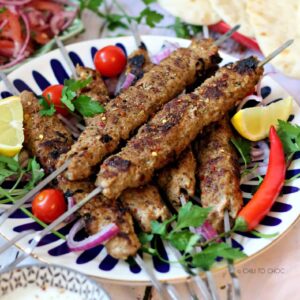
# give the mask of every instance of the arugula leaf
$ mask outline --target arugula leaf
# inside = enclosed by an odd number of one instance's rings
[[[39,111],[39,112],[41,116],[50,116],[54,115],[56,111],[55,107],[53,103],[49,104],[45,98],[43,97],[42,96],[39,100],[39,104],[44,108]]]
[[[247,166],[251,161],[251,154],[250,156],[251,148],[251,143],[248,141],[240,137],[236,137],[238,138],[231,138],[231,141],[236,148],[240,154],[244,162],[245,166]]]
[[[298,151],[300,151],[300,126],[287,122],[280,120],[278,120],[278,126],[277,133],[280,138],[281,142],[282,142],[285,154],[288,158],[291,158],[294,153]]]
[[[197,205],[193,205],[190,201],[184,205],[184,206],[180,208],[178,215],[177,223],[176,226],[176,230],[189,227],[197,227],[202,225],[207,218],[209,213],[211,210],[211,208],[203,208]]]
[[[4,164],[6,168],[7,167],[10,170],[14,172],[16,172],[20,170],[21,168],[18,162],[13,158],[8,157],[1,155],[0,156],[0,162]]]
[[[162,223],[160,223],[157,221],[151,221],[151,225],[152,233],[155,234],[163,236],[166,236],[167,232],[167,228],[169,224],[176,220],[176,215],[173,216],[173,217],[167,220]]]
[[[27,185],[24,187],[29,190],[33,189],[36,184],[43,178],[45,174],[39,163],[37,162],[35,158],[29,160],[27,168],[27,172],[30,172],[31,174],[31,178]]]
[[[136,18],[137,22],[140,23],[141,23],[142,20],[145,19],[146,24],[152,28],[154,28],[157,23],[161,22],[162,18],[163,20],[163,15],[159,13],[154,10],[152,10],[148,7],[146,7],[141,13],[139,17]]]
[[[181,231],[179,232],[173,231],[165,238],[170,241],[171,245],[173,246],[180,251],[190,252],[194,245],[199,241],[200,237],[200,236],[191,232],[187,230],[185,231]]]
[[[233,260],[243,258],[247,256],[242,252],[239,249],[230,247],[228,244],[224,243],[212,243],[206,248],[201,252],[196,253],[193,257],[192,262],[195,267],[201,268],[204,270],[209,270],[214,263],[217,257],[221,257],[225,259]]]
[[[73,101],[73,104],[76,109],[79,113],[85,117],[92,117],[97,114],[104,113],[105,111],[104,107],[97,101],[96,100],[92,100],[89,96],[81,95],[77,98],[77,99]]]

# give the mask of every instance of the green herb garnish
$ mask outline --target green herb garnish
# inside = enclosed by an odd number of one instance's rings
[[[55,114],[56,110],[53,103],[49,104],[45,98],[43,97],[42,96],[39,100],[39,104],[43,107],[42,108],[39,112],[41,116],[51,116]]]
[[[248,141],[240,137],[236,137],[238,138],[231,138],[231,141],[236,148],[240,154],[244,162],[245,166],[246,167],[251,161],[251,153],[250,155],[251,149],[251,143]]]

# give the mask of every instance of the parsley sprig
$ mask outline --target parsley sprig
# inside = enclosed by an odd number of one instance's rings
[[[203,208],[189,202],[179,209],[178,215],[174,215],[169,219],[163,222],[153,221],[151,224],[152,231],[150,234],[142,233],[138,236],[143,246],[143,250],[149,254],[157,256],[164,261],[161,257],[156,249],[147,246],[149,242],[156,239],[158,236],[164,240],[168,241],[174,247],[182,253],[182,257],[179,262],[186,267],[188,267],[187,259],[191,259],[193,266],[205,270],[209,270],[215,262],[216,258],[220,257],[226,259],[237,259],[244,258],[246,255],[238,249],[230,247],[228,244],[215,242],[221,237],[231,233],[225,233],[210,241],[205,242],[204,244],[200,242],[201,237],[197,234],[190,231],[189,227],[199,227],[205,222],[211,209],[209,208]],[[205,247],[202,252],[194,252],[196,246],[200,245]],[[173,226],[170,228],[171,222]]]
[[[35,158],[29,159],[26,167],[22,167],[19,163],[16,158],[11,158],[0,155],[0,185],[1,183],[0,192],[0,204],[15,203],[27,194],[31,190],[35,187],[38,182],[44,177],[44,171],[36,160]],[[24,214],[31,218],[40,225],[45,228],[49,226],[34,216],[31,211],[26,208],[22,207],[21,210]],[[4,183],[8,181],[9,178],[14,178],[15,184],[10,188],[4,188]],[[66,239],[63,235],[56,231],[52,231],[56,236],[62,239]],[[28,179],[29,178],[26,184],[21,184],[22,180],[26,175]]]
[[[64,81],[64,87],[62,91],[62,95],[61,102],[71,111],[69,112],[74,112],[75,110],[85,117],[92,117],[98,114],[105,112],[104,108],[99,102],[94,100],[90,97],[85,95],[81,95],[77,96],[78,92],[92,82],[92,78],[90,77],[85,80],[78,80],[70,79]],[[50,99],[48,101],[43,97],[38,101],[42,107],[39,113],[43,116],[52,116],[56,111],[54,106]]]

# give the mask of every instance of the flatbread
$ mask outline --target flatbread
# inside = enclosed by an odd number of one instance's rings
[[[217,13],[213,9],[209,1],[210,0],[158,0],[159,4],[166,10],[173,15],[181,18],[185,22],[196,25],[209,25],[214,24],[220,21],[221,19]]]
[[[232,27],[238,24],[241,25],[239,32],[246,36],[253,37],[254,33],[250,24],[246,10],[248,0],[210,0],[213,8],[226,23]]]
[[[271,63],[279,70],[288,76],[300,79],[300,0],[294,0],[283,1],[279,0],[248,0],[247,8],[247,12],[257,40],[262,51],[265,56],[269,54],[289,39],[294,39],[294,43],[282,53],[275,58]]]

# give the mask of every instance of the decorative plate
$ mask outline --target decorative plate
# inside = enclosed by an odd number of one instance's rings
[[[31,265],[27,266],[23,266],[12,270],[6,273],[0,274],[0,298],[5,297],[5,299],[12,299],[11,296],[21,295],[28,299],[30,294],[32,298],[39,299],[44,299],[43,294],[48,294],[49,299],[54,299],[52,293],[58,294],[59,299],[73,299],[71,298],[90,300],[109,300],[110,298],[101,286],[86,276],[80,273],[65,267],[54,265]]]
[[[108,255],[103,247],[99,246],[87,251],[76,253],[70,252],[65,241],[59,239],[55,236],[50,234],[43,239],[34,253],[39,260],[49,263],[67,266],[98,278],[138,283],[144,283],[148,280],[147,276],[137,265],[115,259]],[[278,232],[279,234],[276,238],[272,239],[259,238],[248,233],[244,234],[235,234],[233,238],[234,246],[242,248],[249,257],[254,256],[270,245],[290,228],[298,218],[300,211],[299,193],[300,179],[295,179],[285,185],[280,196],[272,208],[271,212],[264,218],[257,229],[261,232],[268,234]],[[9,78],[20,92],[26,89],[38,94],[50,84],[62,83],[71,73],[58,50],[55,50],[22,66],[11,74]],[[135,48],[134,40],[130,37],[94,40],[74,44],[67,47],[71,58],[74,64],[78,63],[86,66],[93,67],[93,57],[97,49],[110,44],[115,44],[123,48],[127,53],[131,53]],[[41,230],[41,227],[19,211],[16,211],[1,227],[1,234],[8,239],[12,239],[15,235],[28,229]],[[180,266],[176,264],[168,264],[144,254],[145,261],[155,270],[157,276],[160,280],[177,281],[184,280],[187,276]],[[191,41],[181,39],[157,36],[143,36],[143,40],[152,54],[160,50],[165,40],[179,43],[182,47],[187,47]],[[272,99],[284,98],[289,95],[271,78],[265,75],[261,87],[263,96]],[[300,172],[299,152],[294,158],[287,172],[287,178],[291,178]],[[252,180],[242,186],[245,201],[250,198],[253,190],[257,186],[258,181]],[[161,254],[165,259],[174,260],[169,250],[161,242],[160,249]],[[290,118],[296,123],[300,123],[300,111],[295,102],[293,113]],[[2,98],[6,98],[9,94],[1,82],[0,93]],[[230,62],[237,59],[222,53],[224,63]],[[30,239],[29,237],[18,244],[19,248],[24,249]],[[63,234],[67,234],[71,226],[67,225],[59,229]]]

